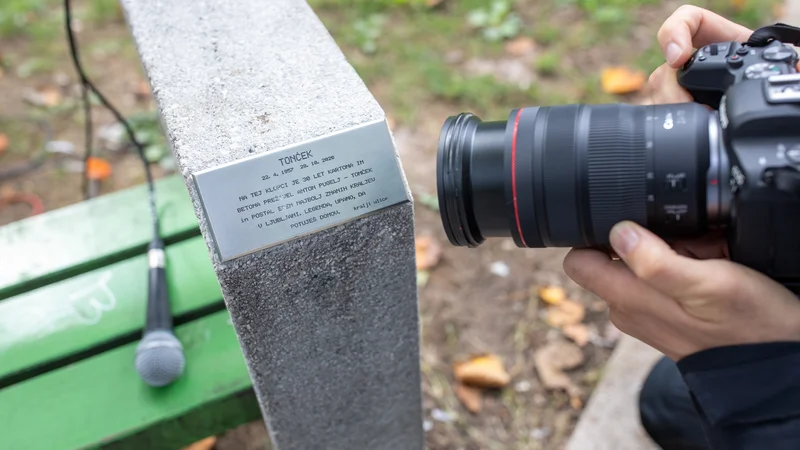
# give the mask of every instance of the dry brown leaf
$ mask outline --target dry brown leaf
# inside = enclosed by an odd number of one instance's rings
[[[419,236],[415,239],[416,255],[416,264],[417,270],[429,270],[438,264],[441,254],[441,246],[433,238],[426,236]]]
[[[583,406],[582,400],[578,397],[573,395],[570,399],[570,404],[574,410],[580,410]]]
[[[134,91],[134,94],[137,100],[142,101],[147,100],[151,95],[151,91],[149,83],[146,81],[142,80],[138,82]]]
[[[6,200],[11,198],[15,196],[16,192],[16,190],[9,184],[4,185],[0,186],[0,200]]]
[[[62,96],[58,88],[51,86],[44,88],[38,92],[42,101],[43,105],[51,108],[57,106],[61,101]]]
[[[587,326],[581,323],[576,324],[572,324],[564,326],[562,330],[565,336],[566,336],[578,345],[578,346],[583,347],[589,342],[589,331]]]
[[[731,0],[731,4],[736,11],[740,11],[746,6],[747,0]]]
[[[535,43],[532,39],[527,37],[522,36],[511,40],[506,43],[504,47],[506,52],[507,53],[512,56],[519,57],[528,55],[534,52],[536,47]]]
[[[547,321],[550,326],[562,328],[566,326],[580,323],[585,318],[585,309],[583,305],[570,299],[565,299],[559,304],[548,307],[547,314]]]
[[[455,389],[455,394],[456,396],[466,408],[466,409],[475,414],[479,413],[482,408],[483,399],[482,398],[482,391],[479,389],[459,383]]]
[[[538,294],[541,299],[547,303],[553,305],[558,305],[562,303],[566,298],[566,294],[563,288],[556,286],[548,286],[540,288]]]
[[[92,180],[104,180],[110,177],[112,170],[111,165],[106,161],[100,158],[94,157],[90,157],[86,164],[86,173],[88,178]]]
[[[211,450],[216,443],[217,439],[216,436],[211,436],[191,444],[183,448],[182,450]]]
[[[549,343],[535,352],[534,357],[534,363],[540,379],[545,387],[549,389],[564,389],[572,396],[580,396],[580,388],[572,382],[568,375],[563,371],[579,366],[584,360],[584,356],[580,348],[576,345],[570,342],[563,340],[558,340]]]
[[[3,133],[0,133],[0,154],[4,153],[8,148],[10,143],[9,139],[7,135]]]
[[[500,388],[504,387],[511,381],[510,376],[505,369],[502,362],[496,355],[488,354],[476,356],[465,362],[459,362],[454,365],[454,374],[456,379],[462,383],[471,386],[481,388]]]
[[[632,70],[625,67],[610,67],[603,70],[601,77],[601,85],[604,92],[611,94],[626,94],[638,91],[644,86],[646,80],[646,76],[644,72]]]

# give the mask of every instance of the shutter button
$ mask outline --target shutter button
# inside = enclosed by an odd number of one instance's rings
[[[734,68],[738,68],[742,66],[743,64],[743,59],[737,54],[736,54],[729,56],[727,59],[728,64]]]

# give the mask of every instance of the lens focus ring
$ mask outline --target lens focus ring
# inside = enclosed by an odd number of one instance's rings
[[[590,213],[595,241],[600,244],[607,243],[610,229],[623,218],[642,224],[647,223],[647,208],[645,128],[645,116],[641,109],[627,105],[592,105],[588,137],[587,161]]]

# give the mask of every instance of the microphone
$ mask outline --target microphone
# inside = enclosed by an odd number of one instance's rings
[[[166,386],[171,383],[183,373],[185,366],[185,357],[181,343],[174,334],[166,280],[164,244],[160,238],[156,238],[150,245],[148,252],[149,268],[149,286],[145,328],[142,339],[136,348],[135,367],[142,380],[147,384],[154,387]]]

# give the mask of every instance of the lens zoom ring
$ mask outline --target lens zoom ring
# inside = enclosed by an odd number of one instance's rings
[[[592,106],[587,155],[590,210],[595,238],[598,244],[608,244],[608,235],[611,228],[619,221],[625,219],[646,224],[647,215],[646,194],[646,165],[644,115],[641,109],[626,105],[598,105]]]
[[[575,145],[576,139],[577,116],[580,109],[580,105],[564,105],[549,107],[545,141],[543,147],[543,162],[544,196],[550,243],[551,246],[569,246],[581,241],[581,236],[576,204],[576,178],[575,171],[577,170]]]

